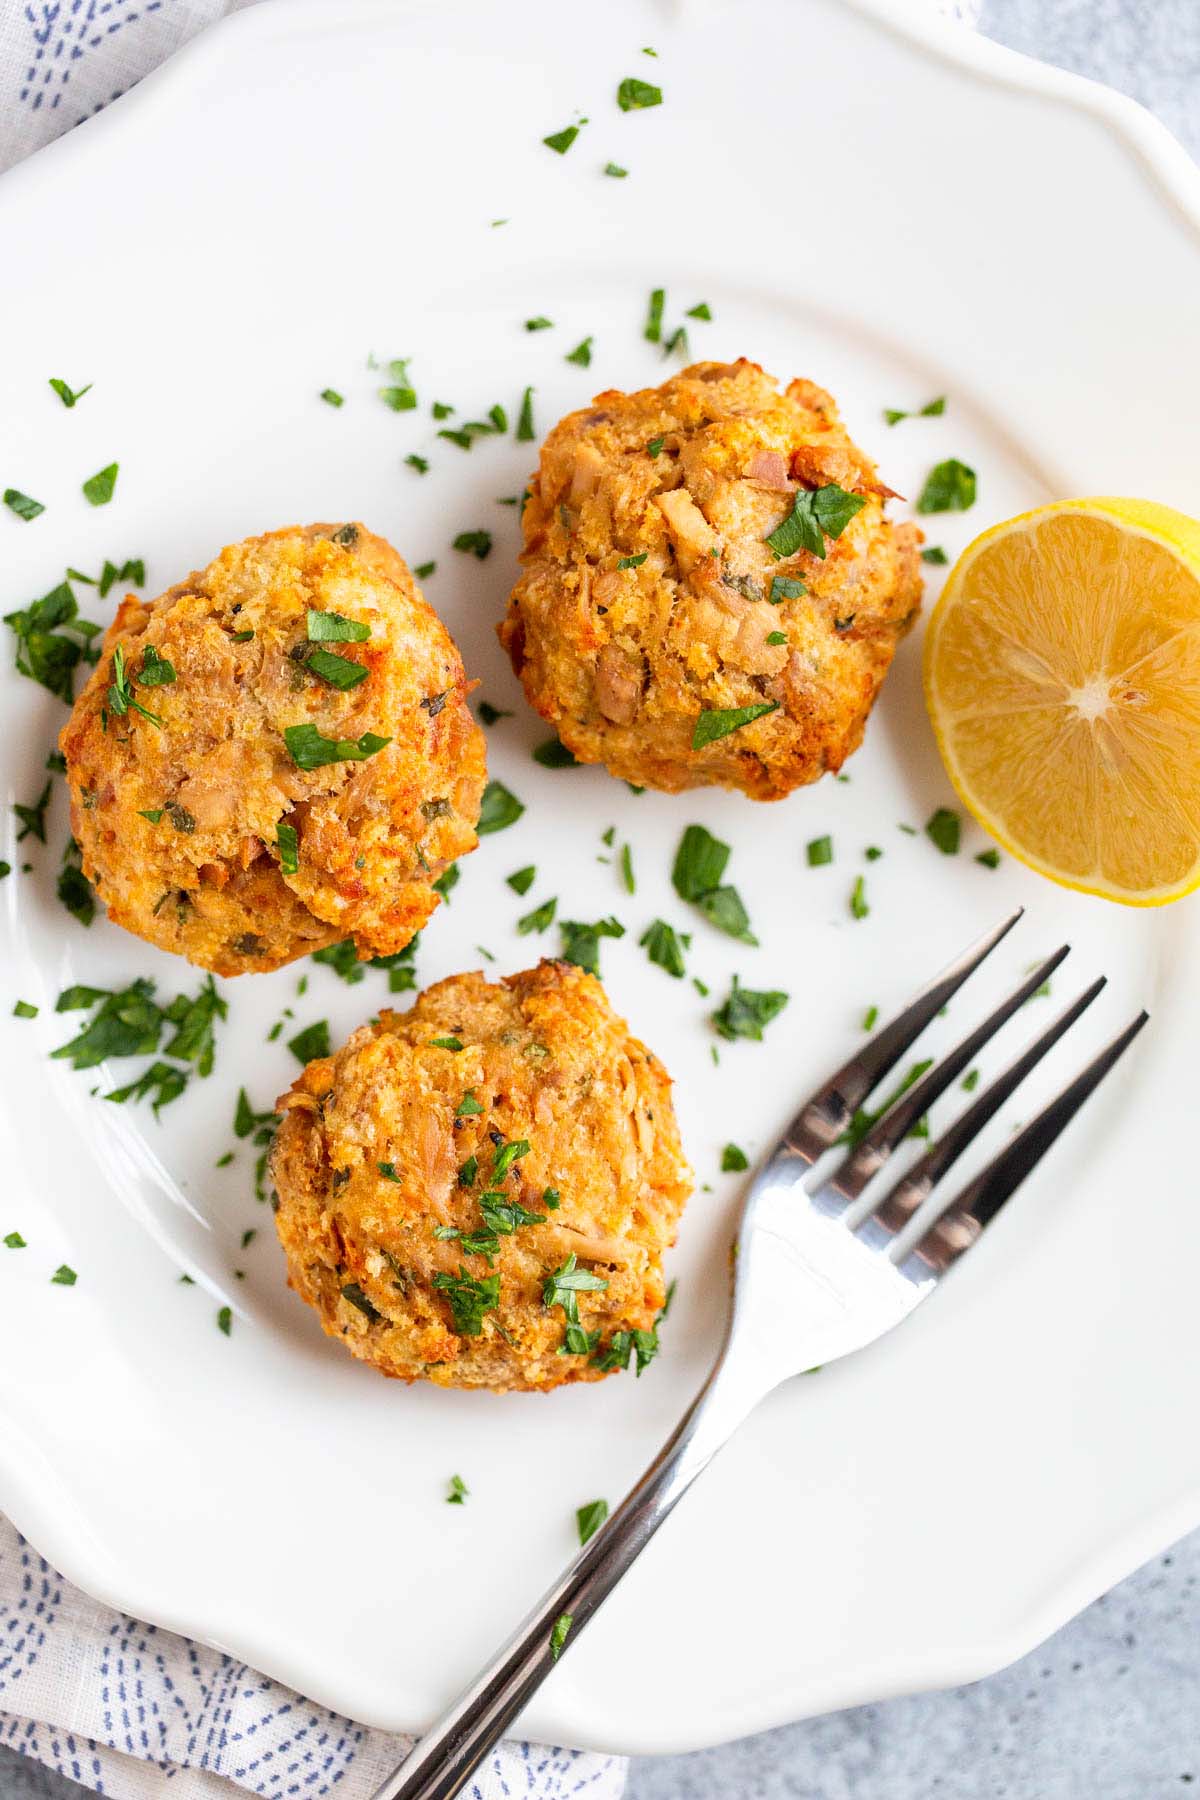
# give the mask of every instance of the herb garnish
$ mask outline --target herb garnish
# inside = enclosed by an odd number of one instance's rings
[[[306,634],[309,642],[361,642],[371,638],[371,628],[368,624],[350,619],[335,611],[323,611],[308,609],[306,613]]]
[[[497,1273],[477,1282],[468,1275],[464,1266],[460,1264],[457,1276],[438,1271],[433,1277],[433,1286],[445,1293],[450,1304],[455,1331],[460,1335],[474,1337],[481,1335],[484,1315],[498,1308],[500,1291],[500,1277]]]
[[[646,447],[647,453],[652,459],[656,459],[662,451],[665,443],[665,436],[660,435],[647,442]]]
[[[562,937],[562,959],[599,977],[599,941],[601,937],[621,938],[626,930],[613,916],[591,923],[562,920],[558,924]]]
[[[749,1161],[745,1152],[737,1145],[731,1142],[726,1144],[722,1152],[721,1161],[721,1172],[743,1172],[749,1167]]]
[[[803,581],[796,578],[783,576],[773,576],[768,597],[770,604],[779,605],[786,599],[798,597],[808,593]]]
[[[897,1085],[876,1108],[869,1110],[861,1108],[855,1109],[849,1125],[838,1141],[853,1149],[873,1126],[932,1066],[932,1059],[925,1059],[912,1065]]]
[[[435,561],[430,561],[416,566],[413,571],[415,577],[419,580],[424,580],[433,574],[436,570],[437,565]]]
[[[914,412],[897,409],[884,409],[883,416],[889,427],[911,417],[921,417],[940,416],[944,414],[946,405],[946,397],[942,395],[932,400]]]
[[[517,922],[517,930],[520,935],[527,935],[533,932],[543,932],[553,921],[556,913],[557,899],[552,897],[522,917]]]
[[[636,881],[633,868],[632,849],[630,843],[626,843],[622,846],[619,858],[619,867],[622,884],[628,894],[633,895],[636,891]]]
[[[1001,859],[999,851],[993,847],[975,855],[974,860],[992,871],[999,867]]]
[[[591,335],[584,339],[570,352],[566,354],[565,360],[573,364],[584,367],[590,366],[592,359],[592,347],[594,339]]]
[[[298,873],[299,865],[299,840],[296,828],[281,820],[277,825],[276,840],[280,855],[280,870],[285,875]]]
[[[4,504],[19,518],[25,522],[30,522],[46,510],[44,505],[21,491],[11,487],[5,489],[2,496]]]
[[[160,717],[146,708],[135,698],[126,666],[124,647],[119,642],[113,649],[111,668],[113,678],[107,693],[108,704],[114,714],[124,717],[131,709],[161,729],[162,721]]]
[[[849,900],[849,909],[853,918],[859,920],[866,918],[869,914],[870,909],[866,898],[865,885],[865,878],[860,874],[855,880]]]
[[[767,635],[765,642],[769,645],[774,646],[785,646],[788,640],[785,633],[781,631],[773,631]]]
[[[558,1305],[562,1307],[565,1318],[569,1324],[579,1324],[578,1297],[579,1292],[606,1292],[609,1281],[589,1270],[578,1268],[576,1254],[571,1252],[558,1269],[547,1275],[543,1285],[543,1304],[548,1308]]]
[[[61,904],[85,927],[89,927],[95,916],[97,905],[94,891],[82,871],[82,856],[75,838],[69,837],[64,848],[63,858],[56,881],[56,895]]]
[[[505,829],[517,822],[525,810],[523,803],[500,782],[493,780],[488,782],[483,794],[479,819],[476,830],[480,836]]]
[[[326,388],[320,392],[319,398],[334,408],[340,408],[344,403],[344,396],[331,388]]]
[[[798,489],[794,497],[792,511],[764,540],[778,559],[790,558],[803,549],[823,560],[826,554],[825,538],[838,539],[866,503],[864,497],[849,492],[832,482],[814,490]]]
[[[317,648],[302,656],[303,666],[329,685],[340,691],[348,691],[367,679],[369,671],[366,665],[332,652]]]
[[[827,865],[833,863],[833,845],[831,836],[826,835],[809,841],[806,847],[806,855],[808,866],[814,867]]]
[[[533,387],[528,385],[524,390],[514,435],[515,442],[532,442],[536,435],[533,414],[532,401]]]
[[[456,1054],[462,1051],[464,1047],[463,1042],[455,1035],[444,1035],[427,1040],[430,1046],[440,1048]]]
[[[534,318],[528,319],[524,322],[524,327],[527,332],[533,332],[553,328],[553,321],[543,316],[539,316]]]
[[[27,1247],[27,1243],[18,1231],[14,1230],[5,1235],[2,1241],[7,1248],[14,1249],[18,1249]]]
[[[82,483],[82,492],[92,506],[101,506],[110,502],[114,493],[120,464],[113,462]]]
[[[760,718],[778,710],[779,704],[776,700],[733,709],[703,710],[696,719],[692,740],[692,749],[699,750]]]
[[[175,668],[168,658],[163,657],[154,645],[147,643],[144,648],[140,670],[134,678],[140,686],[150,687],[174,684],[177,679]]]
[[[570,1613],[562,1612],[554,1623],[549,1642],[551,1656],[553,1661],[557,1661],[573,1624],[573,1617]]]
[[[474,530],[460,533],[453,539],[452,546],[457,551],[474,554],[481,561],[487,557],[491,550],[493,541],[490,532],[483,530]]]
[[[579,766],[574,754],[555,736],[535,746],[531,753],[533,760],[542,766],[551,769],[574,767]]]
[[[665,301],[665,289],[653,289],[649,298],[647,318],[642,334],[646,340],[653,343],[661,343],[662,331],[662,323]]]
[[[377,389],[380,397],[389,408],[396,412],[414,410],[417,405],[417,396],[408,374],[408,358],[391,359],[386,366],[394,384]]]
[[[90,383],[78,390],[72,390],[69,384],[61,378],[48,378],[48,383],[58,396],[66,408],[72,409],[80,398],[90,391],[94,384]]]
[[[405,464],[413,469],[418,473],[422,475],[426,474],[431,466],[427,458],[415,453],[411,453],[404,458]]]
[[[16,840],[19,844],[26,836],[31,835],[44,844],[46,843],[46,814],[52,791],[52,782],[48,780],[38,798],[30,805],[14,802],[12,808],[22,826],[16,835]]]
[[[639,567],[645,563],[649,552],[643,552],[635,555],[623,556],[619,558],[616,566],[619,571]]]
[[[956,854],[959,848],[961,829],[961,817],[955,812],[946,808],[938,808],[926,823],[925,833],[943,854]]]
[[[655,919],[639,940],[639,946],[646,948],[649,960],[675,978],[682,978],[686,972],[683,954],[684,939],[668,924],[660,919]]]
[[[968,510],[974,503],[976,498],[976,472],[958,459],[949,459],[938,464],[930,471],[916,505],[916,511],[921,514]]]
[[[581,1547],[592,1538],[609,1516],[609,1509],[607,1501],[603,1499],[598,1499],[576,1509],[576,1517],[579,1540]]]
[[[285,728],[283,734],[287,748],[297,766],[306,771],[341,761],[361,761],[377,753],[391,742],[391,738],[365,732],[358,740],[341,739],[335,740],[324,737],[316,726],[310,722]]]
[[[762,1041],[764,1029],[788,1004],[789,996],[780,990],[758,991],[742,988],[735,974],[730,993],[722,1007],[711,1016],[714,1027],[722,1037],[730,1041],[741,1038],[753,1041]]]
[[[571,125],[561,130],[543,138],[541,142],[562,156],[567,152],[578,136],[580,127],[576,125]]]
[[[536,865],[528,865],[515,871],[506,878],[506,882],[517,894],[522,896],[527,893],[536,878]]]
[[[91,642],[104,629],[98,624],[78,617],[78,606],[70,586],[65,581],[27,607],[4,615],[16,637],[16,666],[19,673],[37,681],[68,704],[73,701],[73,672],[80,660],[93,665],[99,658],[99,649]]]
[[[469,1490],[460,1475],[454,1473],[449,1480],[449,1490],[446,1496],[447,1504],[463,1505],[469,1494]]]
[[[18,999],[13,1008],[13,1016],[22,1019],[32,1019],[38,1016],[39,1009],[37,1005]]]
[[[401,1180],[393,1162],[389,1161],[377,1162],[378,1173],[386,1180],[394,1184],[401,1185]]]
[[[605,166],[603,172],[606,176],[621,179],[626,178],[628,174],[628,170],[621,166],[610,161]]]
[[[305,1028],[288,1041],[288,1047],[301,1064],[306,1064],[310,1061],[329,1057],[331,1050],[330,1028],[327,1020],[319,1020]]]
[[[713,316],[709,305],[704,301],[687,310],[687,317],[707,322],[711,322]]]
[[[58,1267],[50,1279],[52,1284],[68,1286],[74,1286],[77,1281],[77,1274],[70,1266],[64,1263]]]
[[[626,112],[649,108],[661,104],[663,97],[661,88],[634,77],[628,77],[621,81],[617,90],[617,103],[621,111]]]
[[[930,565],[943,566],[947,564],[949,559],[944,549],[939,546],[932,546],[921,550],[920,555],[922,561]]]

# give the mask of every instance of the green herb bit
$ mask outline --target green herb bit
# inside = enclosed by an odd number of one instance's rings
[[[462,1118],[470,1116],[479,1116],[483,1114],[484,1108],[471,1090],[467,1090],[463,1095],[455,1110],[455,1118]]]
[[[332,652],[319,648],[309,652],[304,658],[304,666],[325,683],[340,691],[349,691],[367,679],[369,671],[366,665]]]
[[[665,436],[661,435],[648,441],[646,448],[648,454],[652,459],[656,459],[662,451],[665,443]]]
[[[682,978],[686,973],[681,939],[672,926],[660,919],[655,919],[639,940],[639,945],[646,949],[649,960],[673,977]]]
[[[653,343],[661,343],[662,333],[662,324],[665,302],[665,289],[659,288],[652,291],[649,298],[647,318],[642,334],[646,340]]]
[[[446,1496],[447,1504],[463,1505],[469,1494],[469,1490],[460,1475],[454,1473],[449,1480],[449,1490]]]
[[[649,552],[643,552],[639,554],[619,557],[616,567],[620,571],[639,567],[645,563]]]
[[[856,1109],[852,1117],[851,1123],[838,1141],[854,1149],[871,1128],[932,1067],[932,1059],[925,1059],[912,1065],[893,1091],[874,1110]]]
[[[482,1220],[493,1240],[499,1235],[510,1235],[520,1226],[545,1222],[546,1215],[529,1211],[502,1193],[484,1193],[480,1202]]]
[[[870,845],[864,851],[865,859],[869,862],[874,862],[880,859],[884,854],[883,850],[878,846]]]
[[[631,846],[627,842],[622,846],[619,858],[619,867],[622,884],[628,894],[633,895],[636,891],[636,880],[634,875]]]
[[[340,408],[344,403],[344,395],[331,388],[326,388],[320,392],[319,397],[326,403],[335,408]]]
[[[109,687],[107,696],[108,704],[114,714],[122,716],[133,710],[161,729],[162,719],[142,705],[134,696],[126,664],[124,648],[119,642],[114,648],[111,665],[113,680]]]
[[[431,1047],[436,1047],[455,1053],[461,1052],[465,1046],[457,1036],[447,1035],[434,1038],[428,1041]]]
[[[298,850],[299,842],[297,830],[282,820],[277,824],[277,845],[280,855],[280,870],[285,875],[298,873],[299,865],[299,857]]]
[[[749,1166],[749,1160],[745,1152],[737,1145],[731,1142],[726,1144],[722,1152],[721,1161],[721,1172],[744,1172]]]
[[[500,1277],[497,1273],[477,1282],[469,1276],[464,1266],[460,1264],[457,1276],[438,1271],[433,1277],[433,1286],[445,1293],[451,1309],[455,1331],[462,1336],[478,1337],[481,1333],[485,1313],[498,1309],[500,1292]]]
[[[568,1324],[579,1324],[578,1297],[579,1292],[600,1292],[608,1290],[609,1282],[591,1271],[578,1268],[576,1254],[571,1252],[558,1269],[547,1276],[543,1285],[543,1304],[548,1308],[561,1306]]]
[[[25,837],[31,835],[44,844],[47,842],[46,831],[46,815],[52,792],[52,782],[48,780],[38,798],[30,805],[14,802],[12,808],[21,826],[16,835],[16,840],[19,844]]]
[[[796,578],[783,576],[773,576],[768,598],[770,604],[779,605],[786,599],[799,597],[806,594],[807,590],[803,581]]]
[[[378,1320],[382,1317],[359,1283],[351,1282],[342,1286],[340,1290],[341,1297],[361,1312],[371,1323]]]
[[[394,1184],[401,1185],[401,1178],[398,1173],[393,1162],[389,1161],[377,1162],[377,1171],[384,1179]]]
[[[594,341],[592,335],[584,338],[571,352],[566,354],[565,360],[573,364],[584,367],[590,366],[592,359],[592,348]]]
[[[552,1661],[557,1661],[573,1624],[573,1615],[564,1611],[556,1620],[552,1629],[549,1642]]]
[[[774,646],[785,646],[788,640],[785,633],[781,631],[773,631],[767,635],[766,644]]]
[[[609,1509],[607,1501],[603,1499],[597,1499],[576,1509],[576,1520],[580,1546],[586,1545],[609,1517]]]
[[[960,1084],[962,1090],[970,1093],[974,1091],[978,1085],[980,1078],[980,1071],[976,1068],[971,1068],[963,1078]]]
[[[90,383],[78,390],[72,390],[68,383],[60,378],[48,378],[48,383],[58,396],[66,408],[72,409],[80,398],[89,392],[94,384]]]
[[[943,566],[947,564],[949,559],[945,550],[939,546],[933,546],[921,550],[920,554],[921,560],[927,564],[938,566]]]
[[[120,464],[113,462],[82,483],[82,492],[91,505],[100,506],[110,503],[114,493]]]
[[[32,1019],[38,1016],[39,1008],[35,1005],[19,999],[13,1007],[13,1017],[24,1019]]]
[[[177,679],[176,671],[170,660],[162,656],[154,645],[148,643],[144,647],[141,666],[135,678],[140,686],[150,687],[174,684]]]
[[[45,511],[45,506],[30,496],[15,488],[9,487],[3,491],[3,502],[16,516],[25,522],[30,522]]]
[[[404,461],[406,466],[410,467],[420,475],[425,475],[431,466],[427,458],[415,453],[411,453],[405,457]]]
[[[974,861],[993,871],[999,867],[1001,859],[999,851],[993,847],[976,854]]]
[[[976,473],[970,467],[957,459],[949,459],[938,464],[930,471],[916,504],[918,514],[928,514],[967,510],[974,504],[977,492]]]
[[[2,1241],[7,1248],[14,1249],[27,1248],[27,1243],[18,1231],[14,1230],[5,1235]]]
[[[627,178],[628,174],[627,169],[610,161],[605,166],[603,172],[608,177],[619,179]]]
[[[874,1029],[879,1017],[879,1008],[875,1005],[871,1005],[864,1014],[862,1020],[862,1030],[869,1032]]]
[[[484,835],[505,829],[516,823],[525,811],[524,804],[500,782],[493,780],[487,783],[482,800],[479,820],[476,828],[479,835]]]
[[[316,643],[339,642],[364,642],[372,636],[370,624],[350,619],[335,611],[324,611],[308,609],[306,613],[306,633],[308,641]]]
[[[665,341],[663,347],[664,356],[668,356],[678,351],[685,359],[689,353],[689,345],[687,331],[684,326],[678,326]]]
[[[520,935],[527,935],[533,932],[540,933],[548,928],[555,918],[558,899],[552,897],[519,919],[517,923],[517,930]]]
[[[808,866],[813,867],[831,865],[834,858],[833,844],[831,836],[826,835],[809,841],[806,847],[806,855]]]
[[[392,378],[392,385],[380,388],[377,392],[390,409],[397,412],[415,410],[418,404],[417,397],[408,373],[409,358],[397,358],[388,362],[387,369]]]
[[[717,839],[701,825],[692,824],[685,829],[677,851],[672,871],[672,884],[683,900],[694,901],[719,886],[730,856],[730,846]]]
[[[553,328],[553,321],[544,316],[538,316],[524,321],[524,327],[527,332],[534,332]]]
[[[866,898],[865,885],[865,877],[860,874],[856,879],[849,900],[849,909],[853,918],[859,920],[866,918],[869,914],[869,905]]]
[[[143,559],[128,559],[119,567],[106,558],[103,564],[101,576],[96,584],[101,598],[106,597],[111,588],[118,582],[130,582],[136,586],[143,586],[145,582],[145,569]]]
[[[302,1065],[313,1060],[327,1058],[331,1053],[330,1027],[327,1020],[319,1020],[305,1028],[288,1041],[288,1047]]]
[[[532,398],[534,390],[532,386],[525,386],[514,434],[515,442],[533,442],[536,436],[533,413]]]
[[[561,920],[558,925],[562,936],[562,959],[599,977],[599,940],[603,937],[619,938],[625,936],[625,929],[614,917],[610,916],[593,923]]]
[[[231,642],[239,644],[245,643],[254,639],[255,635],[255,631],[252,627],[243,630],[231,633]]]
[[[74,1286],[78,1280],[77,1273],[66,1263],[60,1265],[51,1278],[51,1284],[67,1286]]]
[[[297,766],[307,771],[341,761],[360,761],[379,753],[392,739],[366,731],[358,740],[326,738],[313,723],[306,723],[285,728],[283,734],[287,748]]]
[[[692,749],[698,750],[725,737],[751,723],[778,710],[779,704],[776,700],[732,709],[702,710],[695,723],[692,740]]]
[[[575,141],[579,134],[580,127],[576,125],[571,125],[542,139],[543,144],[550,148],[559,155],[565,155]]]
[[[76,840],[72,837],[67,839],[62,862],[56,881],[56,896],[61,903],[84,928],[90,926],[96,914],[97,905],[94,891],[82,871],[82,857]]]
[[[821,559],[826,557],[825,539],[838,539],[866,503],[865,497],[849,492],[832,482],[814,490],[798,489],[794,497],[792,511],[764,540],[778,560],[788,558],[804,550]]]
[[[424,580],[431,576],[436,570],[437,565],[435,560],[415,566],[413,573],[418,580]]]
[[[546,768],[555,769],[579,766],[572,752],[555,737],[544,741],[535,747],[531,753],[534,761]]]
[[[748,914],[737,889],[730,885],[724,885],[699,895],[694,903],[714,927],[741,942],[753,947],[757,946],[758,940],[751,930]]]
[[[188,1073],[166,1062],[156,1061],[135,1081],[111,1091],[103,1097],[106,1101],[119,1104],[151,1097],[152,1110],[157,1115],[163,1106],[178,1098],[187,1089]]]
[[[938,808],[925,825],[925,833],[941,852],[948,855],[957,853],[960,845],[961,823],[960,815],[948,808]]]
[[[456,862],[450,864],[441,875],[431,883],[433,890],[438,893],[445,904],[450,905],[449,896],[451,891],[457,884],[461,877],[461,873]],[[402,991],[394,988],[393,991]]]
[[[788,1004],[789,995],[778,990],[759,991],[743,988],[735,974],[730,993],[723,1005],[712,1017],[713,1024],[720,1036],[731,1041],[741,1038],[751,1041],[762,1041],[764,1029]]]
[[[549,1210],[558,1210],[561,1205],[561,1198],[558,1190],[548,1187],[543,1191],[542,1202]]]
[[[491,550],[493,541],[490,533],[485,530],[474,530],[460,533],[453,540],[452,547],[457,551],[474,554],[478,560],[485,560]]]
[[[663,96],[661,88],[634,77],[627,77],[620,82],[617,91],[617,104],[622,112],[645,109],[662,104]]]

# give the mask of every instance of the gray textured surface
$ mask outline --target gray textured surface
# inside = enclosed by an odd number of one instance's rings
[[[1009,1670],[968,1688],[861,1708],[690,1756],[639,1760],[632,1773],[627,1800],[955,1800],[1158,1800],[1200,1788],[1200,1636],[1197,1613],[1200,1532],[1114,1590],[1037,1651]],[[1010,46],[1113,84],[1149,106],[1200,157],[1200,0],[984,0],[982,28]],[[0,1800],[67,1800],[76,1787],[0,1747]]]

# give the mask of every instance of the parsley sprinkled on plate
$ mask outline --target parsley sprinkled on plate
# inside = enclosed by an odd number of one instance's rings
[[[661,343],[662,333],[662,324],[665,302],[665,289],[659,288],[652,291],[649,299],[647,317],[643,330],[643,335],[646,340],[653,343]]]
[[[524,321],[524,327],[527,332],[534,332],[553,328],[553,321],[543,316],[538,316]]]
[[[276,827],[277,846],[280,853],[280,869],[283,874],[297,874],[299,867],[299,843],[297,831],[294,827],[281,820]]]
[[[621,111],[626,112],[650,108],[661,104],[663,99],[662,88],[633,77],[627,77],[620,82],[617,91],[617,103]]]
[[[493,542],[491,534],[485,530],[474,530],[460,533],[453,539],[452,546],[457,551],[473,554],[482,561],[489,555]]]
[[[939,546],[931,546],[921,550],[920,554],[921,560],[927,564],[937,566],[943,566],[947,564],[949,559],[944,549]]]
[[[22,1019],[32,1019],[38,1016],[39,1009],[36,1005],[19,999],[15,1004],[13,1010],[13,1016]]]
[[[90,383],[78,390],[73,390],[67,382],[61,378],[48,378],[48,383],[61,400],[65,408],[73,409],[77,402],[90,390],[94,384]]]
[[[724,1146],[721,1158],[721,1172],[744,1172],[749,1166],[749,1160],[745,1152],[737,1145],[731,1142]]]
[[[334,389],[328,387],[320,392],[319,398],[332,407],[339,408],[344,404],[344,396]]]
[[[686,316],[695,319],[706,322],[711,322],[713,316],[709,305],[705,302],[701,302],[687,310]]]
[[[492,780],[485,786],[477,829],[479,836],[505,829],[517,822],[526,810],[523,803],[500,782]]]
[[[628,894],[633,895],[636,891],[636,879],[634,874],[632,856],[632,849],[630,843],[624,843],[621,849],[618,863],[622,884]]]
[[[463,1505],[469,1494],[469,1490],[460,1475],[455,1474],[450,1477],[449,1484],[449,1490],[446,1496],[446,1502],[450,1504]]]
[[[809,841],[806,847],[806,857],[808,866],[813,867],[824,866],[833,863],[833,842],[830,836],[826,835]]]
[[[625,928],[612,915],[591,923],[563,920],[558,923],[562,937],[562,960],[569,962],[598,977],[600,973],[599,960],[601,937],[619,938],[625,936]]]
[[[536,865],[527,865],[509,875],[506,879],[507,884],[520,896],[526,894],[536,878]]]
[[[875,1005],[871,1005],[864,1013],[861,1023],[863,1030],[869,1032],[874,1029],[879,1017],[879,1008]]]
[[[655,919],[639,940],[639,945],[646,949],[649,960],[675,978],[682,978],[686,973],[683,951],[684,940],[670,925],[660,919]]]
[[[288,1047],[302,1065],[313,1060],[327,1058],[331,1052],[330,1026],[327,1020],[319,1020],[306,1027],[288,1041]]]
[[[455,1332],[463,1336],[481,1336],[485,1313],[498,1309],[500,1292],[500,1277],[498,1273],[481,1280],[474,1280],[468,1275],[464,1266],[460,1264],[457,1276],[438,1271],[433,1277],[433,1286],[446,1294],[451,1310]]]
[[[938,808],[930,818],[925,827],[925,833],[943,854],[956,854],[960,846],[961,819],[959,814],[947,808]]]
[[[46,815],[52,792],[52,782],[47,781],[38,798],[31,804],[13,803],[12,809],[16,815],[21,827],[15,840],[19,843],[28,836],[32,836],[42,843],[46,844]]]
[[[51,1284],[69,1286],[74,1286],[78,1278],[75,1270],[63,1262],[51,1277]]]
[[[689,343],[686,328],[678,325],[665,341],[663,347],[664,356],[668,356],[676,352],[685,358],[689,355]]]
[[[698,750],[777,710],[779,705],[776,700],[732,709],[704,710],[699,715],[695,723],[692,740],[692,749]]]
[[[81,491],[92,506],[107,505],[112,499],[115,489],[120,465],[114,461],[83,482]]]
[[[804,550],[824,560],[826,554],[825,539],[838,539],[866,502],[862,496],[848,492],[834,482],[813,490],[797,489],[791,512],[764,540],[778,560],[789,558]]]
[[[531,751],[532,759],[541,766],[552,769],[575,767],[579,766],[573,754],[556,736],[542,742]]]
[[[429,472],[430,464],[428,459],[416,453],[405,456],[405,465],[412,468],[417,473],[423,475]]]
[[[5,1235],[2,1241],[8,1249],[21,1249],[27,1247],[27,1243],[18,1231],[14,1230]]]
[[[584,367],[590,366],[592,359],[592,347],[594,340],[592,336],[588,336],[579,343],[573,350],[566,354],[565,360],[573,364]]]
[[[627,178],[628,174],[627,169],[610,161],[605,166],[603,172],[608,177],[619,179]]]
[[[865,885],[865,878],[860,874],[856,879],[852,889],[849,901],[849,907],[852,917],[859,920],[867,917],[870,909],[866,898]]]
[[[918,514],[930,514],[951,511],[965,511],[975,503],[977,487],[975,471],[957,459],[949,459],[938,464],[930,471],[916,504]]]
[[[999,851],[993,847],[975,855],[974,860],[990,870],[994,870],[999,867],[1001,859]]]
[[[694,900],[719,885],[730,856],[730,847],[716,838],[701,825],[689,825],[682,836],[672,871],[672,881],[677,893],[686,900]]]
[[[564,1611],[556,1620],[551,1632],[549,1643],[552,1660],[557,1661],[571,1629],[573,1624],[573,1615]]]
[[[514,435],[516,442],[532,442],[536,435],[533,414],[532,401],[533,387],[528,385],[524,390]]]
[[[409,357],[389,360],[387,370],[392,379],[391,384],[377,389],[379,396],[390,409],[397,412],[415,410],[419,401],[408,374]]]
[[[3,502],[17,517],[26,522],[30,522],[45,511],[45,506],[20,490],[10,487],[3,491]]]
[[[713,1026],[722,1037],[732,1041],[741,1038],[753,1041],[762,1041],[764,1029],[788,1004],[789,995],[777,990],[759,991],[743,988],[735,974],[730,993],[723,1005],[712,1017]]]
[[[415,577],[419,580],[424,580],[435,573],[437,566],[436,561],[430,561],[416,566],[413,571]],[[484,702],[480,708],[482,714],[483,708]]]
[[[607,1500],[597,1499],[578,1508],[576,1512],[576,1521],[580,1546],[586,1545],[610,1515]]]
[[[943,416],[946,406],[946,396],[939,396],[925,404],[915,412],[897,409],[884,409],[883,416],[887,424],[891,426],[911,417],[924,417]]]
[[[517,932],[522,935],[527,935],[533,932],[541,932],[548,928],[553,921],[556,913],[557,899],[552,897],[519,919],[517,923]]]
[[[356,740],[326,738],[313,723],[307,723],[285,728],[283,734],[287,748],[297,766],[307,771],[341,761],[360,761],[376,754],[391,742],[391,738],[367,732]]]
[[[541,139],[544,144],[560,155],[565,155],[579,135],[580,126],[574,124]]]

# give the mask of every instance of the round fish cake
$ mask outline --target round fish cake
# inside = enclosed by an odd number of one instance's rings
[[[665,1298],[662,1263],[693,1182],[681,1148],[666,1071],[613,1011],[597,979],[570,964],[548,961],[493,985],[477,972],[451,977],[428,988],[403,1015],[388,1011],[355,1032],[335,1055],[310,1062],[281,1101],[271,1165],[278,1201],[275,1217],[292,1287],[317,1310],[325,1331],[387,1375],[449,1386],[541,1390],[644,1364],[656,1350],[655,1322]]]
[[[674,792],[704,784],[738,788],[753,798],[771,801],[838,768],[861,741],[866,720],[900,638],[916,617],[921,595],[918,529],[885,520],[889,490],[845,432],[831,397],[809,381],[793,380],[783,392],[756,364],[695,364],[655,389],[601,392],[591,406],[564,418],[547,436],[523,513],[524,567],[498,632],[530,701],[580,762],[599,763],[627,782]]]
[[[151,602],[126,597],[103,641],[102,654],[60,737],[83,867],[115,923],[222,976],[270,968],[351,937],[361,958],[395,954],[422,928],[440,899],[433,884],[454,860],[474,848],[485,770],[484,741],[465,704],[469,687],[457,648],[393,548],[358,524],[284,528],[237,544]]]

